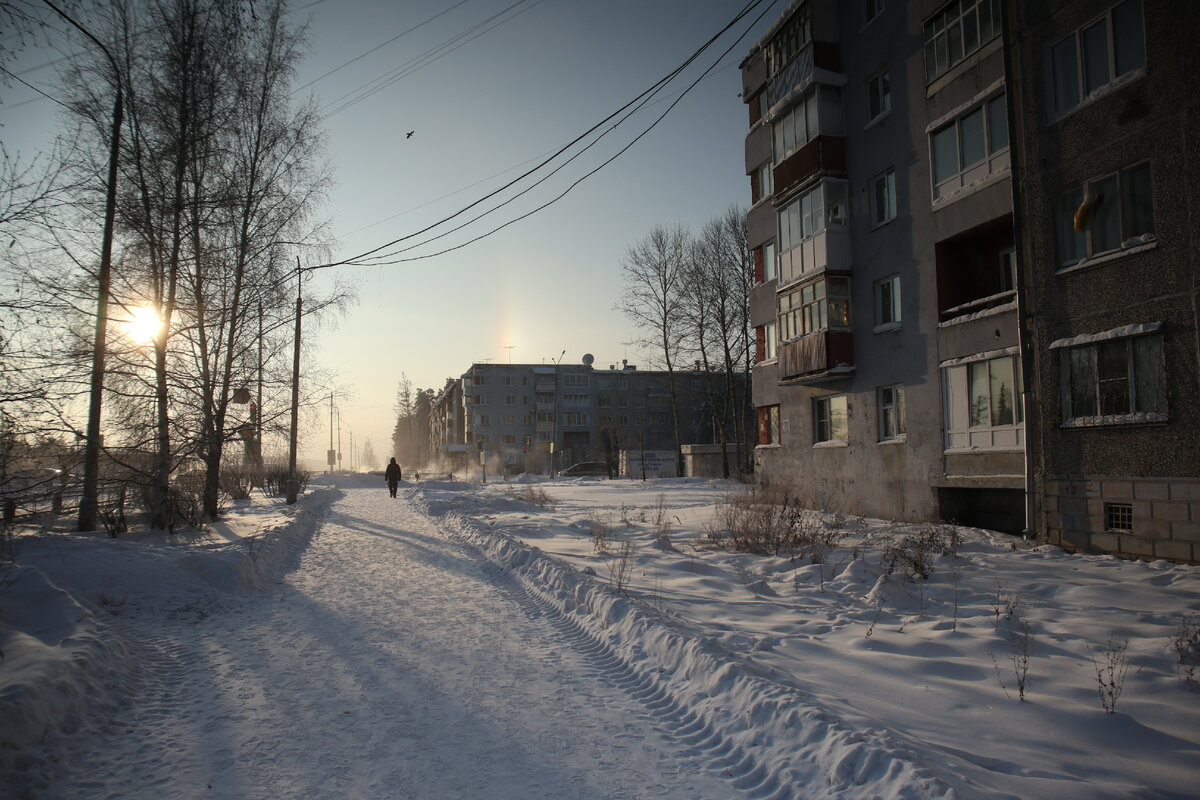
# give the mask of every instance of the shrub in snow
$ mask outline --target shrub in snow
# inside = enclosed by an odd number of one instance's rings
[[[1200,685],[1200,626],[1193,617],[1185,615],[1181,620],[1173,636],[1171,645],[1177,655],[1177,668],[1180,679],[1194,685]]]
[[[1099,696],[1102,706],[1107,714],[1115,713],[1116,704],[1123,690],[1123,686],[1128,667],[1126,652],[1128,644],[1128,639],[1119,642],[1111,635],[1105,646],[1097,652],[1089,645],[1088,650],[1091,655],[1096,672]]]

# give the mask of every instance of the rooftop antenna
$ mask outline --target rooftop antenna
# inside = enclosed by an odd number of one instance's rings
[[[508,350],[508,363],[511,364],[512,362],[512,356],[511,351],[517,346],[505,346],[505,349]]]

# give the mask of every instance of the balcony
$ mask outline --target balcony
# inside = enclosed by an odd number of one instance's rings
[[[792,91],[804,88],[813,77],[816,69],[821,69],[840,74],[840,48],[837,43],[825,42],[809,42],[779,72],[770,79],[768,87],[768,107],[773,109],[775,105],[786,98]]]
[[[780,383],[812,383],[853,374],[854,370],[853,336],[852,332],[823,330],[780,345],[778,351],[778,375]]]
[[[794,152],[773,169],[772,179],[776,196],[783,195],[792,187],[804,182],[812,176],[821,173],[830,175],[845,176],[847,172],[846,141],[842,135],[821,134]]]
[[[844,228],[827,228],[801,241],[798,245],[787,251],[779,254],[779,285],[782,286],[824,269],[850,270],[851,266],[851,240],[849,230]]]

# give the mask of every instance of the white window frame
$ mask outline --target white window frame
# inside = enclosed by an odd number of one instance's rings
[[[1146,60],[1143,8],[1141,0],[1126,0],[1113,6],[1075,31],[1051,45],[1046,58],[1049,101],[1053,118],[1061,117],[1107,93],[1114,87],[1145,74]],[[1117,62],[1123,59],[1130,59],[1121,64]]]
[[[1006,94],[1002,91],[970,106],[949,122],[928,132],[930,174],[933,200],[936,202],[991,177],[1008,171],[1010,164],[1007,119]],[[983,151],[978,158],[968,162],[973,156],[964,151],[964,143],[969,139],[963,135],[969,123],[973,125],[977,112],[982,126],[981,130]],[[939,143],[952,144],[954,165],[945,165],[945,173],[941,174],[939,154],[951,155],[947,150],[939,148]]]
[[[813,398],[813,426],[814,444],[848,443],[848,396],[843,394]]]
[[[769,362],[777,359],[778,331],[777,323],[774,321],[764,324],[764,362]]]
[[[926,82],[930,83],[946,73],[1000,34],[1002,25],[1003,0],[957,0],[942,6],[923,26],[926,73]]]
[[[818,280],[792,289],[779,295],[777,299],[779,341],[784,342],[830,329],[849,329],[851,313],[850,307],[851,289],[850,278],[846,276],[829,275]]]
[[[775,242],[770,242],[763,245],[764,281],[774,280],[777,276],[778,267],[776,255]]]
[[[872,227],[877,228],[887,224],[896,218],[897,212],[896,178],[894,169],[890,169],[870,180],[870,196]]]
[[[1002,352],[998,354],[985,354],[950,365],[943,365],[942,371],[945,431],[945,446],[947,450],[1015,450],[1024,446],[1024,417],[1020,357],[1014,353]],[[1004,408],[1004,396],[1007,388],[1009,408]]]
[[[821,135],[844,135],[841,88],[824,84],[815,84],[803,97],[772,121],[772,138],[773,166],[778,166],[799,150]]]
[[[1106,254],[1147,244],[1154,240],[1154,177],[1149,161],[1143,161],[1109,174],[1097,177],[1069,189],[1061,195],[1059,208],[1060,262],[1064,267]],[[1097,231],[1115,225],[1115,236],[1098,236]],[[1140,211],[1133,204],[1143,200],[1148,204]],[[1109,187],[1115,184],[1115,198]]]
[[[906,438],[905,401],[903,384],[896,384],[877,388],[877,400],[879,415],[879,441],[883,442],[903,440]]]
[[[844,228],[848,222],[846,206],[847,200],[847,187],[844,181],[824,180],[799,195],[778,212],[778,242],[780,252],[788,252],[804,242],[832,227]]]
[[[875,282],[873,289],[875,313],[875,333],[900,328],[902,321],[902,300],[900,275],[897,273]]]

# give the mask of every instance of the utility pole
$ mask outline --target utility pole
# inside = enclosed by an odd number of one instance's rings
[[[286,501],[289,505],[297,502],[298,487],[297,458],[299,381],[302,307],[302,276],[299,257],[297,255],[297,294],[294,351],[291,420],[289,443],[289,474]]]
[[[95,530],[99,504],[99,479],[100,431],[106,351],[106,338],[111,275],[111,257],[115,212],[121,124],[123,120],[123,91],[118,65],[108,48],[73,19],[47,0],[45,4],[82,33],[102,50],[112,66],[116,89],[112,119],[110,153],[100,268],[98,276],[98,292],[88,417],[84,464],[84,479],[80,503],[77,530],[82,531]]]
[[[336,452],[334,448],[334,395],[331,391],[330,400],[330,445],[327,459],[329,466],[329,473],[332,474],[334,470],[335,458]]]

